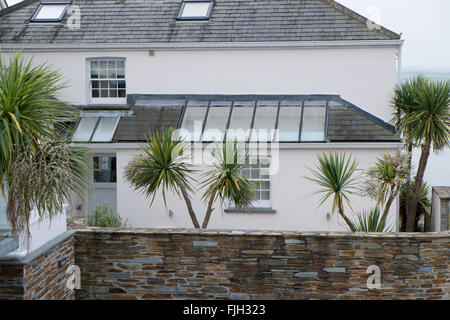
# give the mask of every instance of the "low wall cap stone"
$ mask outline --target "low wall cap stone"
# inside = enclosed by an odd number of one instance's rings
[[[208,229],[204,230],[183,228],[163,228],[159,229],[153,228],[106,228],[89,227],[82,229],[75,229],[73,230],[80,233],[103,234],[121,234],[128,235],[132,234],[139,235],[147,234],[174,235],[180,234],[187,235],[220,236],[227,235],[236,237],[247,236],[257,237],[261,236],[265,237],[270,236],[280,236],[289,239],[295,239],[312,237],[313,238],[338,238],[359,239],[363,238],[378,239],[391,239],[395,238],[404,239],[425,239],[448,238],[450,235],[450,231],[423,233],[370,233],[358,232],[354,233],[346,232],[320,232],[282,231],[276,232],[267,230],[236,230]]]

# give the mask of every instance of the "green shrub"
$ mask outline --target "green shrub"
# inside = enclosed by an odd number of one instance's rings
[[[101,203],[96,206],[93,212],[90,213],[88,217],[88,226],[95,227],[129,227],[127,219],[121,218],[119,214],[115,212],[111,205],[107,203]]]

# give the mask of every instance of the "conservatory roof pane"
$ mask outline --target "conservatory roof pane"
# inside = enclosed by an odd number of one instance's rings
[[[231,118],[229,127],[227,131],[226,139],[232,141],[232,140],[243,141],[247,141],[249,137],[252,120],[254,111],[254,107],[255,103],[251,101],[245,102],[235,102],[233,106]]]
[[[224,135],[230,112],[231,106],[231,102],[221,101],[223,102],[211,102],[206,122],[205,129],[203,133],[202,140],[205,141],[224,141]]]
[[[278,124],[278,141],[289,142],[295,142],[299,140],[300,123],[301,115],[301,110],[302,112],[301,106],[281,106],[279,115]]]
[[[278,109],[278,102],[265,101],[258,102],[255,113],[255,118],[250,140],[253,141],[272,141],[274,137],[274,132],[276,121]]]
[[[116,129],[118,123],[119,117],[101,117],[93,136],[91,140],[93,142],[110,142],[112,139]]]
[[[203,101],[204,106],[191,106],[194,105],[199,105],[195,103],[188,104],[185,113],[181,127],[180,136],[181,139],[189,141],[199,141],[201,136],[203,124],[205,116],[207,109],[207,102],[206,105]]]
[[[305,103],[303,114],[302,128],[301,137],[301,141],[309,142],[322,141],[325,139],[325,134],[326,106],[316,107],[308,106],[307,108]]]
[[[82,117],[79,121],[78,125],[74,134],[72,138],[72,141],[77,142],[86,142],[90,141],[93,132],[96,126],[98,119],[98,117]]]

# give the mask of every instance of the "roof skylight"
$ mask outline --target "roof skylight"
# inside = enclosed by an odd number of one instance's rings
[[[69,4],[68,2],[47,2],[39,4],[40,5],[33,16],[31,20],[33,22],[58,22],[62,20],[68,8]]]
[[[184,0],[180,8],[178,16],[178,20],[205,20],[209,19],[211,12],[213,1],[211,0]]]
[[[112,115],[113,116],[82,116],[72,137],[72,141],[77,142],[110,142],[112,139],[116,130],[118,122],[120,117]]]
[[[224,141],[263,142],[325,142],[327,138],[326,126],[328,105],[327,101],[319,100],[304,101],[299,99],[295,100],[237,100],[235,101],[226,99],[222,101],[214,100],[195,101],[188,100],[181,117],[178,128],[181,129],[179,139],[187,141],[200,141],[205,142]]]

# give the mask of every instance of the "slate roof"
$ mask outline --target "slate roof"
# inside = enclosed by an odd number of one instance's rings
[[[400,138],[396,134],[394,126],[387,123],[336,95],[128,95],[129,108],[134,112],[134,117],[121,117],[112,142],[144,142],[149,133],[168,127],[175,128],[180,125],[180,118],[186,101],[191,100],[199,101],[203,100],[210,101],[222,100],[227,101],[294,101],[301,106],[303,101],[328,101],[329,110],[328,127],[328,142],[401,142]]]
[[[400,35],[384,28],[370,29],[365,18],[331,0],[215,0],[209,21],[196,22],[176,21],[177,15],[183,0],[72,0],[71,4],[81,7],[81,29],[72,29],[66,28],[67,14],[62,23],[31,23],[30,19],[40,3],[38,0],[25,0],[24,2],[4,10],[0,11],[0,43],[17,44],[35,44],[134,43],[138,44],[153,43],[220,42],[259,42],[353,40],[389,40],[400,39]]]

